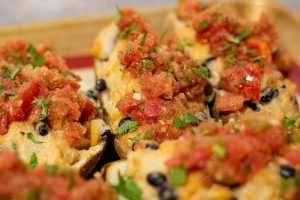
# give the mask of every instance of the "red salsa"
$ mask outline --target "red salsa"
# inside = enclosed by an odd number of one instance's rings
[[[89,99],[78,92],[80,87],[78,83],[79,77],[70,72],[65,62],[62,58],[51,51],[45,44],[41,44],[36,47],[28,44],[21,40],[12,40],[0,47],[0,134],[5,134],[8,130],[10,123],[17,121],[26,121],[33,124],[43,121],[47,123],[52,130],[63,130],[70,144],[74,145],[84,137],[86,129],[82,124],[94,118],[96,114],[93,103]]]

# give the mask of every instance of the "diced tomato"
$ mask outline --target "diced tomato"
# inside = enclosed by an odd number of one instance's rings
[[[35,82],[31,80],[30,81],[23,83],[23,85],[19,88],[17,92],[19,97],[23,102],[22,105],[22,109],[26,112],[28,112],[28,110],[30,107],[32,102],[39,94],[39,85]]]
[[[95,109],[93,104],[90,100],[86,100],[85,103],[85,105],[83,111],[81,113],[80,121],[89,121],[95,118],[95,117],[97,113],[96,109]]]
[[[293,165],[295,166],[299,166],[300,164],[300,148],[286,148],[283,152],[283,156]]]
[[[266,63],[270,63],[272,61],[272,57],[270,47],[270,45],[266,42],[261,39],[256,38],[252,37],[249,37],[246,41],[247,44],[250,48],[255,49],[259,51],[260,55],[264,56],[263,62],[264,61]]]
[[[129,113],[131,111],[137,107],[137,106],[143,102],[142,100],[137,100],[133,98],[133,93],[129,93],[127,94],[118,102],[116,106],[119,110],[121,112],[125,114]]]
[[[247,66],[239,66],[228,68],[221,74],[222,79],[221,83],[221,87],[227,91],[238,94],[242,94],[245,98],[246,100],[251,101],[255,101],[259,99],[260,91],[260,80],[261,74],[259,66],[255,65],[251,65]]]
[[[223,96],[217,96],[215,100],[215,104],[214,105],[216,109],[222,111],[226,112],[231,111],[237,111],[243,108],[243,104],[245,100],[245,98],[241,95],[231,93],[227,93]]]
[[[8,119],[7,114],[5,110],[1,108],[0,111],[0,135],[5,134],[7,131],[8,123]]]
[[[143,108],[139,110],[134,111],[130,114],[133,119],[140,121],[148,121],[154,119],[158,117],[162,114],[161,106],[163,101],[159,99],[153,99],[145,102]]]

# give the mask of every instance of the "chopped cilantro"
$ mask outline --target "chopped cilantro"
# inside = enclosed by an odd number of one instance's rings
[[[211,94],[206,96],[205,99],[207,103],[212,103],[214,101],[216,94],[216,93],[214,90]]]
[[[193,68],[195,72],[203,78],[208,78],[209,74],[209,72],[207,68],[202,66],[198,68]]]
[[[193,115],[189,113],[185,113],[184,116],[184,120],[185,118],[184,122],[187,124],[189,123],[193,123],[200,124],[201,122],[201,120],[197,118]]]
[[[228,44],[224,46],[221,48],[221,51],[226,51],[231,49],[232,47],[232,45],[230,44]]]
[[[30,133],[27,133],[27,139],[31,140],[32,142],[36,144],[40,144],[45,143],[40,141],[35,140],[34,134],[32,132],[28,132]]]
[[[138,122],[131,120],[127,120],[113,132],[115,133],[113,134],[121,134],[129,132],[133,132],[137,127],[138,126]]]
[[[119,182],[118,184],[114,186],[114,188],[116,192],[124,197],[129,200],[141,200],[142,196],[142,191],[130,177],[123,175],[119,175]]]
[[[29,44],[28,51],[33,57],[37,57],[38,55],[37,51],[33,44]]]
[[[14,92],[1,89],[0,90],[0,95],[2,93],[3,94],[7,97],[14,96],[15,95]]]
[[[218,143],[215,144],[214,143],[211,149],[214,154],[220,159],[224,159],[227,155],[227,151],[225,147],[222,145]]]
[[[183,49],[187,46],[190,46],[192,43],[193,42],[189,39],[185,38],[184,40],[183,38],[182,44],[181,42],[179,49],[181,50],[185,50]]]
[[[295,124],[299,118],[299,116],[293,116],[293,117],[286,119],[283,120],[283,125],[285,129],[289,132],[294,128]]]
[[[237,54],[237,52],[233,52],[233,53],[227,55],[226,58],[227,62],[232,63],[230,64],[235,64],[235,57]]]
[[[139,42],[139,46],[143,47],[145,43],[147,35],[148,35],[148,31],[145,31],[142,39],[140,43]]]
[[[63,76],[72,81],[75,80],[74,75],[70,73],[66,72],[62,73]]]
[[[171,68],[169,68],[168,71],[170,74],[175,74],[175,70]]]
[[[187,173],[186,169],[182,166],[176,166],[178,167],[174,167],[169,170],[169,175],[171,179],[171,181],[174,186],[180,186],[186,184],[187,180]]]
[[[206,20],[203,21],[198,24],[198,30],[203,31],[207,29],[209,25],[209,22]]]
[[[34,200],[38,199],[37,196],[37,191],[35,190],[30,190],[27,196],[27,200]]]
[[[178,117],[174,117],[173,121],[173,125],[177,128],[179,128],[187,126],[187,124]]]
[[[242,42],[241,41],[248,37],[250,33],[249,29],[245,28],[240,32],[239,36],[235,37],[230,37],[227,39],[228,41],[238,45]]]
[[[153,68],[154,64],[152,60],[148,59],[143,59],[142,63],[143,61],[143,66],[147,68],[148,69],[149,69]]]
[[[33,169],[38,165],[38,161],[36,153],[35,152],[31,154],[31,156],[29,164],[29,169]]]
[[[247,81],[246,77],[244,77],[240,79],[240,83],[246,83]]]
[[[21,71],[22,67],[17,67],[11,74],[9,70],[6,66],[2,66],[2,70],[5,72],[1,75],[3,78],[13,78],[11,79],[15,78],[16,75]]]
[[[138,71],[138,76],[141,76],[143,71],[142,68],[139,68]]]
[[[183,69],[184,71],[187,70],[187,66],[188,68],[187,64],[183,64]]]
[[[38,58],[37,56],[32,64],[33,68],[40,66],[43,66],[45,61],[45,57],[43,56],[38,56]]]
[[[32,103],[32,104],[36,104],[42,108],[42,112],[40,113],[39,118],[41,121],[45,119],[47,116],[48,112],[48,108],[50,101],[50,97],[49,95],[46,99],[46,100],[43,101],[42,99],[36,98],[34,100]]]
[[[128,45],[127,48],[127,54],[130,55],[131,51],[131,45]]]
[[[49,175],[61,174],[66,175],[70,172],[69,171],[67,168],[61,166],[53,165],[48,165],[46,169],[46,174]]]
[[[119,33],[119,35],[121,38],[125,38],[129,32],[130,33],[132,31],[137,29],[138,28],[137,24],[133,23],[132,25],[131,23],[131,26],[123,30]]]
[[[262,55],[263,56],[258,56],[250,59],[250,62],[260,62],[266,57]]]
[[[115,23],[118,24],[120,23],[121,19],[123,14],[121,10],[117,7],[117,12],[115,16]]]

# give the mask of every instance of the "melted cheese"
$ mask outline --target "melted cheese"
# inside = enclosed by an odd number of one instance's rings
[[[0,147],[6,149],[10,149],[16,151],[20,159],[26,163],[29,163],[31,157],[34,152],[38,160],[38,164],[57,165],[66,166],[70,166],[77,170],[81,170],[90,160],[95,158],[93,157],[103,150],[105,143],[106,142],[98,140],[97,145],[93,146],[88,149],[79,150],[71,147],[65,139],[64,133],[61,131],[50,131],[47,135],[43,136],[39,135],[34,129],[33,125],[25,122],[14,122],[10,124],[8,132],[5,134],[0,136]],[[27,134],[31,132],[34,136],[35,141],[37,141],[40,143],[35,143],[30,139],[28,139]],[[105,124],[102,120],[97,119],[92,121],[92,123]]]

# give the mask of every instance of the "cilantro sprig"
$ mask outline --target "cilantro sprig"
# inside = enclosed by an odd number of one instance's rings
[[[118,184],[114,186],[114,188],[116,192],[129,200],[141,200],[142,196],[142,191],[134,181],[129,177],[125,175],[120,175],[119,173],[119,182]]]
[[[198,125],[202,122],[201,120],[197,118],[193,115],[190,113],[186,113],[182,116],[184,116],[184,120],[182,120],[178,117],[176,115],[173,119],[173,125],[177,128],[181,128],[187,126],[188,124],[195,123]]]
[[[44,100],[37,98],[35,98],[33,102],[32,103],[32,104],[36,104],[42,108],[42,112],[40,113],[39,118],[40,120],[44,120],[47,117],[48,113],[48,109],[50,102],[50,96],[49,96]]]
[[[129,132],[133,132],[137,127],[138,126],[138,122],[133,120],[127,120],[113,132],[115,133],[113,134],[121,134]]]
[[[38,164],[38,159],[36,153],[35,152],[31,154],[30,162],[29,163],[29,167],[28,165],[29,169],[34,169]]]
[[[3,64],[2,69],[4,72],[1,76],[1,77],[6,78],[13,78],[11,79],[15,78],[16,75],[21,71],[22,67],[16,67],[18,68],[14,69],[13,73],[12,71],[11,73],[7,66],[4,66]]]
[[[293,116],[293,117],[285,119],[284,119],[282,123],[285,129],[289,132],[291,132],[294,127],[296,123],[299,118],[299,116]]]
[[[31,44],[30,44],[28,48],[28,52],[34,57],[34,61],[31,63],[33,67],[33,68],[41,66],[43,66],[45,62],[45,57],[43,56],[38,55],[38,53],[35,47]]]

